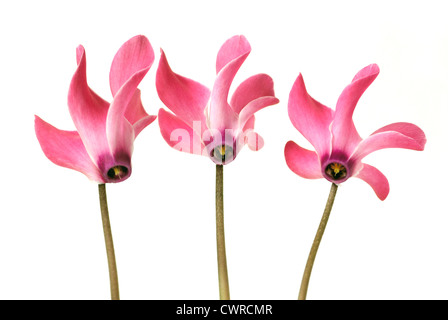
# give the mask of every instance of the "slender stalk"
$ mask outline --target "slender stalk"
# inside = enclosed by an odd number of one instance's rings
[[[115,255],[112,234],[110,223],[107,201],[106,188],[105,184],[99,184],[98,187],[101,212],[102,221],[105,241],[109,272],[111,296],[111,300],[120,300],[119,295],[118,276]]]
[[[216,199],[215,197],[216,205],[216,229],[217,249],[218,271],[219,284],[220,300],[230,300],[230,296],[229,287],[227,267],[226,254],[225,244],[224,223],[223,189],[223,165],[216,165]]]
[[[329,195],[323,215],[316,234],[310,251],[304,272],[300,289],[298,299],[301,300],[306,300],[306,297],[311,273],[316,255],[323,235],[330,215],[336,194],[338,186],[336,184],[332,183]]]

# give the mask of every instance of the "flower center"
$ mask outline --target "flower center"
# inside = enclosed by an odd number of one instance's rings
[[[334,162],[329,164],[328,164],[325,170],[325,173],[330,177],[335,180],[339,180],[344,179],[347,175],[347,170],[343,165],[339,163]]]
[[[226,160],[227,159],[233,158],[233,148],[229,146],[224,145],[220,145],[216,147],[215,147],[213,151],[213,157],[218,160],[223,162],[223,164]]]
[[[112,179],[113,180],[117,180],[121,179],[127,175],[128,173],[128,168],[124,166],[115,166],[108,170],[107,174],[108,178]]]

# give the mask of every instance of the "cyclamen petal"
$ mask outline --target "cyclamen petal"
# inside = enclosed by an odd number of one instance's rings
[[[178,117],[160,108],[158,116],[159,125],[162,136],[169,145],[177,150],[189,153],[201,155],[205,147],[202,141],[200,136],[189,126]]]
[[[111,92],[114,97],[120,88],[136,73],[143,69],[150,68],[155,60],[154,52],[149,42],[146,37],[139,35],[128,40],[119,50],[114,57],[111,67],[109,77]]]
[[[251,46],[245,37],[241,35],[237,35],[230,38],[223,44],[218,52],[216,62],[216,73],[218,74],[222,69],[224,67],[228,64],[233,60],[243,56],[247,57],[251,50]]]
[[[135,138],[134,131],[132,125],[125,117],[125,113],[129,104],[132,100],[139,84],[150,68],[146,67],[143,69],[139,70],[128,79],[117,92],[112,103],[110,105],[106,121],[106,131],[111,153],[116,157],[117,157],[119,153],[125,153],[130,156],[132,153],[133,142]]]
[[[362,164],[362,169],[354,176],[364,181],[370,185],[380,200],[385,200],[389,193],[390,188],[389,187],[389,183],[387,179],[379,170],[372,166],[366,164]]]
[[[300,73],[291,90],[288,103],[288,113],[291,121],[294,126],[314,147],[320,157],[327,157],[331,151],[331,138],[330,125],[333,120],[333,110],[323,105],[311,97],[307,92],[302,75]]]
[[[236,89],[232,96],[230,103],[231,107],[235,113],[239,114],[246,105],[252,101],[261,97],[275,97],[273,81],[271,77],[265,74],[257,74],[247,79],[240,84]]]
[[[323,178],[321,168],[320,162],[318,156],[316,152],[302,148],[293,141],[289,141],[285,146],[285,151],[284,149],[286,163],[291,170],[298,175],[304,178],[311,179],[316,179]]]
[[[403,122],[400,122],[396,123],[390,124],[379,129],[375,131],[372,135],[382,132],[393,131],[400,133],[414,140],[416,143],[420,145],[422,150],[423,150],[426,143],[426,138],[424,132],[417,126],[411,123]]]
[[[106,121],[109,104],[90,89],[87,83],[86,70],[86,57],[84,48],[80,45],[77,49],[77,54],[78,66],[70,84],[68,99],[68,104],[71,117],[80,136],[83,142],[85,147],[92,158],[96,159],[106,153],[109,153],[109,147],[106,135]]]
[[[211,95],[210,106],[208,114],[209,114],[209,122],[210,126],[220,131],[224,131],[226,129],[236,129],[237,127],[238,114],[232,109],[228,102],[228,95],[231,84],[237,72],[249,53],[247,52],[232,60],[221,69],[218,74],[213,87]]]
[[[279,101],[276,97],[272,96],[264,96],[266,97],[261,97],[254,100],[253,100],[244,107],[240,113],[239,118],[239,127],[244,127],[247,121],[258,111],[263,108],[279,103]]]
[[[357,145],[362,139],[359,135],[354,125],[352,118],[354,110],[361,96],[379,74],[379,68],[376,64],[372,64],[359,71],[353,80],[351,84],[346,87],[340,96],[337,102],[332,126],[333,140],[332,144],[334,149],[340,150],[344,150],[350,155]]]
[[[144,109],[142,104],[141,97],[141,91],[137,88],[130,102],[129,103],[125,112],[125,117],[133,127],[134,131],[135,139],[141,131],[147,126],[154,121],[157,117],[153,115],[148,115]]]
[[[47,158],[57,165],[75,170],[84,173],[89,179],[105,183],[98,168],[91,159],[77,131],[66,131],[60,130],[49,124],[36,115],[35,117],[35,132],[42,149]]]
[[[209,100],[210,95],[210,91],[208,88],[197,82],[177,74],[172,71],[169,65],[166,57],[163,51],[161,51],[161,56],[156,76],[156,86],[159,97],[164,104],[174,113],[190,126],[196,121],[201,122],[201,130],[200,135],[206,128],[205,109]]]
[[[383,132],[379,132],[372,135],[360,142],[352,156],[351,155],[350,161],[355,162],[359,161],[369,154],[373,152],[381,149],[390,148],[401,148],[405,149],[418,150],[422,151],[424,148],[424,144],[421,144],[421,142],[399,132],[393,131],[385,131]]]

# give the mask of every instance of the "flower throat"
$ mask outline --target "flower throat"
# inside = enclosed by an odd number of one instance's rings
[[[342,164],[335,162],[328,164],[325,170],[325,172],[328,176],[334,180],[339,180],[344,179],[347,175],[347,170]]]

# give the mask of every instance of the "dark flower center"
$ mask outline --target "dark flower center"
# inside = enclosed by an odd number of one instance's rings
[[[128,168],[124,166],[115,166],[108,170],[107,174],[108,178],[112,179],[113,180],[117,180],[122,179],[122,178],[127,176],[128,172]]]
[[[215,147],[213,150],[213,157],[219,161],[220,161],[223,163],[227,160],[233,158],[234,154],[233,152],[233,148],[229,146],[223,145],[222,145]]]
[[[328,164],[325,170],[325,173],[334,180],[339,180],[344,179],[347,175],[347,170],[342,164],[334,162],[335,163],[332,163]]]

